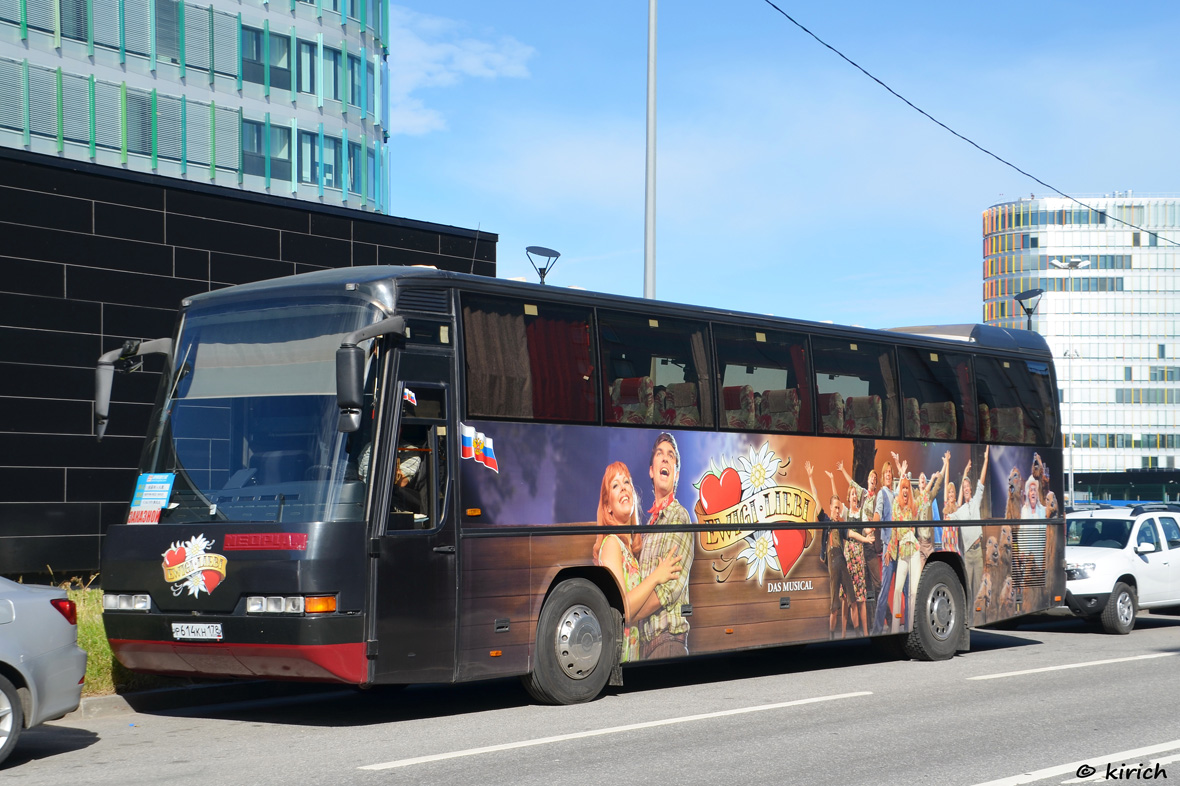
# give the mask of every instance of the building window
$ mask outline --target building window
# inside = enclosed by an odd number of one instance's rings
[[[270,130],[270,143],[271,175],[272,179],[291,181],[291,130],[285,126],[272,124]]]
[[[1132,367],[1124,367],[1124,381],[1133,381],[1132,372]]]
[[[244,81],[263,85],[265,79],[263,59],[263,30],[242,26],[242,76]]]
[[[1141,247],[1140,236],[1140,232],[1132,232],[1132,247]]]
[[[88,36],[87,25],[87,4],[82,0],[60,0],[60,10],[61,36],[85,42]]]
[[[361,177],[363,164],[362,149],[358,143],[349,142],[348,158],[349,164],[348,168],[349,184],[349,191],[353,193],[361,193]]]
[[[349,104],[356,106],[361,106],[362,96],[362,79],[361,60],[358,56],[349,55],[348,60]]]
[[[1157,351],[1157,356],[1160,360],[1166,358],[1166,344],[1159,344]]]
[[[269,46],[270,82],[272,88],[282,90],[289,90],[291,86],[290,53],[290,40],[288,36],[275,33],[271,33]]]
[[[317,134],[312,132],[299,131],[299,182],[306,183],[318,183],[319,169],[318,155],[319,147]]]
[[[244,174],[259,176],[265,176],[265,152],[263,144],[264,125],[260,122],[245,120],[243,124],[242,133],[243,170]]]
[[[340,82],[342,53],[338,50],[324,46],[324,62],[323,66],[324,88],[324,98],[330,98],[336,100],[341,100]]]
[[[360,8],[361,0],[347,0],[347,14],[350,18],[359,19]]]
[[[324,136],[323,161],[324,183],[325,188],[342,188],[342,159],[341,140],[332,137]]]
[[[316,44],[300,40],[298,44],[298,56],[297,60],[298,74],[298,81],[297,88],[298,92],[314,94],[316,90],[315,78],[316,74]]]

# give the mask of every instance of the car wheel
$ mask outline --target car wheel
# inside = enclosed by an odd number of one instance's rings
[[[610,606],[600,590],[587,579],[572,579],[560,583],[544,603],[538,622],[533,672],[523,677],[523,682],[530,695],[538,701],[550,704],[571,704],[589,701],[597,697],[605,686],[613,668],[616,650],[615,628]]]
[[[920,660],[945,660],[954,656],[964,623],[965,595],[962,585],[953,570],[942,562],[930,562],[923,569],[915,599],[913,628],[904,641],[905,652],[912,658]]]
[[[23,728],[23,708],[17,690],[9,680],[0,675],[0,764],[4,761],[15,746],[17,740]]]
[[[1134,628],[1137,605],[1135,590],[1123,582],[1117,582],[1101,615],[1102,628],[1108,633],[1122,635],[1128,634]]]

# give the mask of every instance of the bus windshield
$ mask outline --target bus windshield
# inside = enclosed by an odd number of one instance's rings
[[[375,308],[354,302],[303,302],[297,305],[285,302],[247,310],[230,307],[193,308],[182,319],[171,377],[163,380],[142,463],[142,472],[173,474],[174,483],[169,505],[161,512],[160,523],[224,521],[259,522],[295,522],[362,519],[365,487],[356,463],[369,440],[371,407],[367,405],[361,429],[351,434],[338,432],[334,357],[342,336],[381,317]]]

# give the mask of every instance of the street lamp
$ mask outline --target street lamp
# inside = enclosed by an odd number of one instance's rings
[[[546,276],[552,269],[561,253],[548,248],[539,246],[530,246],[526,248],[526,255],[540,278],[540,284],[544,285]],[[534,254],[540,257],[546,258],[546,263],[539,267],[533,259]]]
[[[1067,390],[1072,387],[1071,365],[1071,358],[1078,354],[1072,348],[1072,274],[1075,269],[1088,267],[1090,263],[1088,259],[1073,257],[1066,261],[1055,259],[1050,260],[1051,265],[1059,269],[1066,269],[1068,273],[1067,306],[1067,325],[1066,332],[1070,345],[1064,353],[1066,360]],[[1069,472],[1069,503],[1071,507],[1076,504],[1074,496],[1074,481],[1075,467],[1073,459],[1074,425],[1070,416],[1070,429],[1068,450]],[[1072,390],[1069,390],[1065,403],[1065,411],[1068,415],[1072,402]]]
[[[1027,317],[1027,330],[1032,331],[1032,316],[1036,309],[1043,294],[1044,290],[1040,288],[1027,290],[1016,295],[1014,297],[1024,311]]]

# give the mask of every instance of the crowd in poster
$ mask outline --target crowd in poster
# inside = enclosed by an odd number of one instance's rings
[[[1046,555],[1054,555],[1054,529],[1043,520],[1060,516],[1059,489],[1038,452],[1028,447],[704,432],[485,423],[478,428],[510,448],[497,475],[469,473],[463,476],[464,499],[484,509],[484,526],[576,525],[593,521],[602,528],[588,554],[570,555],[611,570],[625,599],[623,662],[661,659],[718,648],[694,638],[693,594],[720,586],[734,597],[726,603],[765,602],[772,592],[825,600],[827,636],[837,638],[904,632],[912,626],[914,600],[924,565],[941,551],[962,565],[972,623],[983,624],[1046,605]]]

